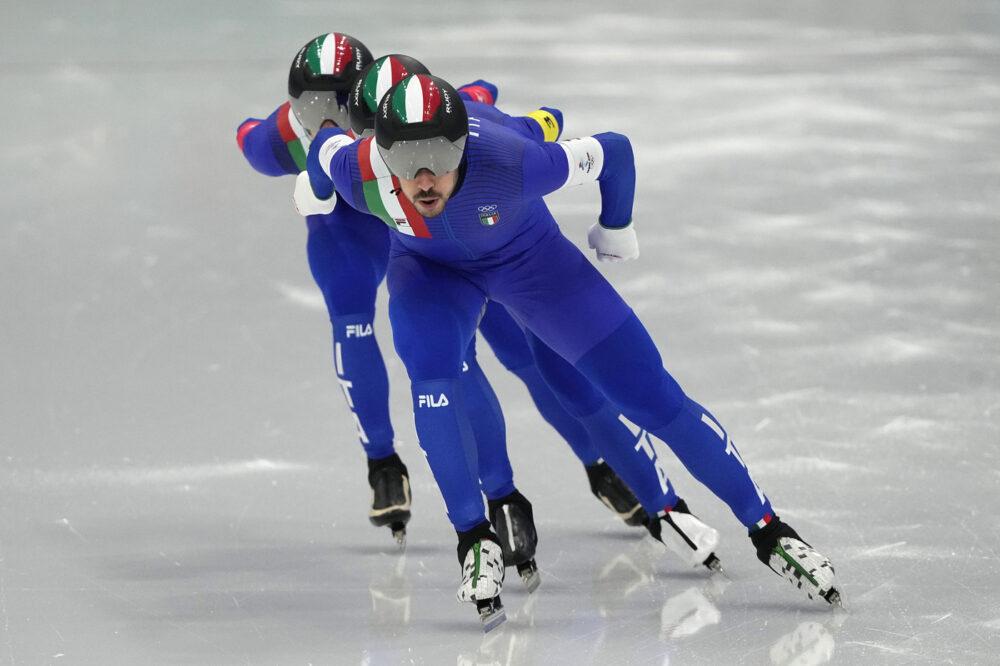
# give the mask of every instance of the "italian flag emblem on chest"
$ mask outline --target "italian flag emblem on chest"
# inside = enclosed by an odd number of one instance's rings
[[[495,226],[499,221],[499,216],[498,207],[495,205],[490,205],[486,206],[479,206],[478,209],[480,222],[485,226]]]

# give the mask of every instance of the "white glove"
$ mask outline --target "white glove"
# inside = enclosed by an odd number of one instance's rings
[[[596,249],[597,261],[607,261],[618,262],[637,258],[639,254],[638,241],[633,224],[629,223],[626,227],[618,228],[605,228],[598,222],[592,225],[588,232],[588,244],[591,249]]]
[[[336,196],[332,195],[327,199],[319,199],[313,191],[308,172],[302,171],[297,175],[293,196],[293,202],[298,213],[303,216],[318,215],[326,215],[332,212],[336,204]]]

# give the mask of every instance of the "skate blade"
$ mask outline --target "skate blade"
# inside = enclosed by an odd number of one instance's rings
[[[827,593],[822,596],[828,603],[835,607],[843,609],[844,607],[843,601],[840,592],[835,588],[831,588]]]
[[[406,528],[404,523],[393,523],[390,527],[392,532],[392,536],[396,539],[397,544],[400,550],[405,550],[406,546]]]
[[[709,569],[711,572],[726,575],[726,572],[722,566],[720,560],[714,553],[710,553],[710,554],[703,563],[705,567]]]
[[[517,565],[518,572],[529,594],[533,593],[540,586],[541,580],[537,565],[533,558],[527,562]]]
[[[501,626],[506,620],[506,613],[499,596],[490,599],[477,601],[477,607],[484,634],[488,633]]]

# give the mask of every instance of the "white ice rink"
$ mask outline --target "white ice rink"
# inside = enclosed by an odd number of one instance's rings
[[[391,2],[60,0],[5,3],[0,22],[0,322],[0,664],[383,665],[996,664],[1000,659],[1000,5],[994,0],[870,0],[782,2]],[[638,262],[600,266],[638,311],[683,387],[722,419],[780,513],[835,562],[849,610],[842,614],[811,604],[757,561],[743,530],[724,507],[675,465],[673,479],[694,510],[722,531],[727,581],[688,570],[616,520],[591,496],[579,462],[534,410],[523,387],[481,347],[480,354],[505,408],[515,479],[535,506],[543,586],[530,598],[513,575],[504,594],[509,622],[484,638],[472,608],[453,599],[459,578],[453,529],[414,437],[405,372],[394,356],[381,299],[379,338],[389,360],[395,425],[415,489],[406,554],[367,521],[366,466],[333,370],[328,317],[305,261],[305,225],[290,206],[292,181],[255,174],[236,148],[235,127],[248,116],[264,117],[284,100],[288,64],[301,44],[327,30],[352,33],[376,53],[409,53],[455,84],[484,77],[500,86],[499,107],[516,114],[549,104],[565,111],[567,137],[617,129],[632,138],[639,169],[635,213],[643,253]],[[600,205],[596,186],[550,197],[567,235],[581,245]]]

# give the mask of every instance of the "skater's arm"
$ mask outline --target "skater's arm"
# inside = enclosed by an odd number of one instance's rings
[[[599,184],[602,202],[599,220],[588,232],[589,246],[596,250],[598,261],[615,261],[636,258],[638,254],[638,244],[631,222],[635,185],[635,173],[634,158],[629,140],[623,135],[615,133],[603,133],[597,135],[550,144],[526,144],[523,163],[525,196],[542,196],[558,189],[596,180]]]
[[[273,176],[297,174],[305,168],[309,141],[308,137],[291,112],[289,104],[285,103],[264,120],[249,118],[238,126],[236,140],[244,156],[253,168],[264,175]]]
[[[362,212],[376,214],[368,206],[366,198],[366,181],[372,181],[378,174],[372,174],[373,170],[385,169],[375,149],[373,138],[356,140],[338,127],[319,130],[312,143],[306,162],[306,169],[298,177],[293,198],[298,212],[303,215],[322,214],[332,211],[338,198],[342,198],[347,204]]]
[[[593,136],[542,144],[526,143],[522,157],[524,197],[529,198],[543,196],[556,190],[598,180],[602,199],[600,221],[607,229],[627,226],[631,219],[635,185],[634,157],[627,136],[615,133],[603,133]]]
[[[540,142],[558,140],[563,128],[563,118],[560,110],[545,106],[522,116],[512,116],[503,112],[495,106],[498,95],[498,88],[492,83],[480,79],[456,89],[464,102],[472,125],[477,120],[485,119],[512,129],[522,135]]]
[[[513,130],[523,137],[539,142],[549,142],[556,141],[561,133],[563,125],[563,118],[560,110],[549,107],[542,107],[523,116],[510,116],[496,107],[469,101],[465,104],[469,118],[471,132],[477,131],[477,126],[481,120],[486,120]]]

